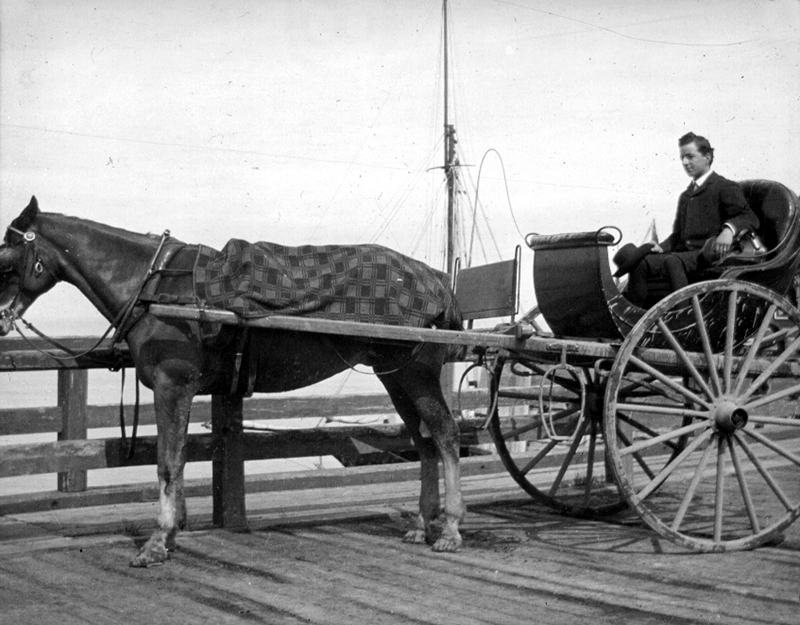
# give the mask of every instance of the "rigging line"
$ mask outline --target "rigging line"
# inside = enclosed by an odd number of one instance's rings
[[[434,217],[439,211],[439,205],[440,201],[443,196],[443,191],[445,187],[444,182],[439,185],[438,192],[430,206],[416,238],[416,242],[411,253],[411,257],[415,254],[425,238],[426,233],[429,233],[429,226]]]
[[[16,124],[0,123],[0,127],[13,128],[32,131],[57,134],[138,144],[191,149],[236,154],[253,155],[281,159],[328,163],[340,165],[345,164],[356,164],[363,167],[404,171],[408,168],[395,165],[378,164],[348,161],[339,159],[328,159],[243,149],[163,141],[116,137],[115,136],[62,130]]]
[[[486,211],[486,206],[478,200],[477,189],[478,185],[472,176],[471,169],[466,169],[465,171],[473,188],[476,188],[475,205],[476,209],[480,208],[480,214],[483,218],[491,241],[493,244],[497,259],[503,258],[500,248]],[[477,228],[477,220],[473,213],[473,226],[474,230],[477,234],[481,247],[484,259],[488,260],[488,255],[484,243],[480,236],[480,232]],[[467,265],[471,267],[472,259],[471,249],[470,254],[467,259]]]
[[[389,89],[384,91],[384,97],[377,110],[371,122],[367,126],[367,132],[364,137],[345,173],[343,175],[340,182],[310,235],[312,239],[327,215],[346,180],[349,176],[358,157],[364,148],[371,135],[371,131],[381,116],[392,94],[396,92],[397,85],[403,76],[411,58],[418,47],[411,45],[408,49],[408,53],[394,81]],[[431,19],[431,13],[429,12],[428,18],[423,27],[417,31],[419,38],[426,29]]]
[[[394,202],[383,224],[373,236],[372,241],[376,240],[379,237],[390,227],[391,223],[397,215],[412,192],[420,178],[429,170],[425,165],[430,165],[435,156],[438,145],[438,143],[416,169],[415,174],[410,183],[405,187],[403,192],[399,198]]]
[[[494,0],[494,2],[546,15],[581,24],[588,27],[606,32],[623,38],[641,42],[684,47],[728,47],[741,45],[755,41],[754,39],[737,41],[724,43],[707,43],[683,42],[660,40],[634,36],[625,34],[611,28],[601,26],[597,24],[576,18],[569,17],[565,15],[512,2],[505,0]]]
[[[494,152],[500,161],[508,204],[512,219],[516,229],[521,238],[524,238],[515,217],[511,201],[507,177],[502,157],[496,149],[491,148],[484,153],[479,168],[476,188],[475,207],[473,211],[473,231],[470,240],[469,253],[468,257],[471,261],[472,253],[473,241],[476,223],[476,214],[478,206],[478,196],[481,178],[482,169],[486,158],[490,152]]]

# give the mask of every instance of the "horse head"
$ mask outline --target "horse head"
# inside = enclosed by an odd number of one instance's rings
[[[38,297],[52,288],[58,282],[54,267],[48,268],[42,251],[38,245],[38,233],[36,227],[36,219],[39,213],[38,202],[33,196],[29,204],[7,229],[3,243],[0,247],[0,336],[5,336],[13,329],[15,319],[22,316],[29,307]]]

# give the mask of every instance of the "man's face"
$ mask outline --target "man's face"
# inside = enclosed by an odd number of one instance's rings
[[[682,165],[689,176],[696,180],[703,175],[709,170],[711,158],[710,155],[705,156],[701,154],[694,142],[680,146],[680,158]]]

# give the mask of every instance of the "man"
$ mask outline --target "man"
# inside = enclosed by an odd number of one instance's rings
[[[735,183],[715,173],[712,169],[714,150],[706,138],[689,132],[679,139],[680,160],[685,171],[692,179],[692,184],[680,195],[672,233],[664,242],[651,244],[652,250],[631,270],[626,296],[630,302],[640,307],[644,305],[648,289],[647,278],[667,278],[673,291],[684,286],[701,271],[728,253],[735,238],[747,231],[757,229],[760,222],[748,205],[741,188]]]

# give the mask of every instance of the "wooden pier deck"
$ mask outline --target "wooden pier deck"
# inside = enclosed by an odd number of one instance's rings
[[[659,538],[633,516],[600,522],[572,519],[553,514],[527,499],[507,475],[481,475],[463,480],[470,513],[463,527],[464,548],[456,554],[435,554],[425,547],[405,544],[400,540],[414,513],[418,482],[252,494],[247,497],[250,532],[236,533],[211,527],[211,498],[189,499],[190,530],[180,536],[177,550],[167,565],[145,569],[129,569],[128,562],[153,523],[157,505],[153,502],[0,516],[0,624],[147,623],[314,623],[329,624],[449,623],[546,624],[658,623],[793,624],[800,622],[800,527],[790,526],[783,544],[747,552],[706,555],[688,553]]]

